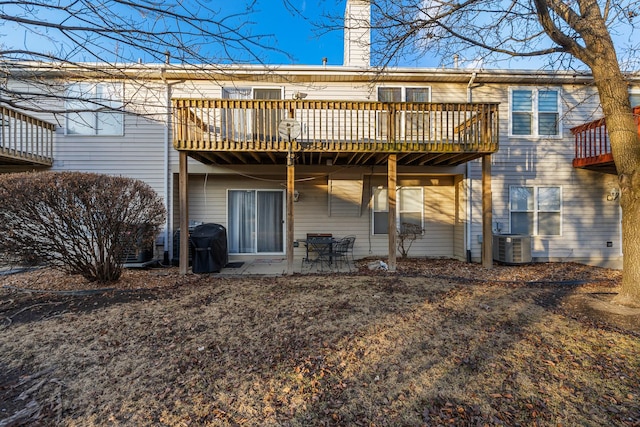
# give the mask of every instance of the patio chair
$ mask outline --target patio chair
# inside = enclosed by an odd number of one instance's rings
[[[349,242],[347,250],[347,255],[350,259],[350,261],[355,267],[355,262],[353,252],[356,236],[352,235],[348,235],[350,236],[345,236],[344,239],[348,239]]]
[[[349,258],[351,257],[351,261],[353,261],[353,247],[355,240],[355,236],[347,236],[334,242],[331,252],[329,256],[330,263],[333,263],[339,270],[342,266],[345,261],[349,270],[351,272],[351,263]]]

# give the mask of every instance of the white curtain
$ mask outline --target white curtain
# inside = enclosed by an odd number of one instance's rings
[[[257,242],[258,252],[283,252],[283,193],[280,191],[260,191],[258,194],[258,222],[257,227],[258,231]]]
[[[229,253],[255,253],[255,215],[256,211],[255,206],[255,191],[235,190],[229,191],[228,214],[228,231]]]

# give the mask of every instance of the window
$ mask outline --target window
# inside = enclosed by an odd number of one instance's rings
[[[559,91],[555,89],[511,89],[510,94],[511,100],[510,104],[511,112],[510,134],[514,136],[560,136],[560,124]]]
[[[630,95],[630,99],[631,105],[632,107],[639,106],[640,106],[640,92],[631,92]]]
[[[378,100],[381,102],[409,102],[413,103],[426,102],[430,102],[431,93],[429,87],[378,87]],[[425,115],[420,112],[406,112],[403,114],[397,114],[396,119],[396,131],[397,135],[401,135],[408,139],[420,139],[419,137],[424,134],[425,124]],[[380,112],[378,118],[378,130],[379,136],[384,137],[388,135],[388,112]]]
[[[398,229],[403,224],[408,223],[417,225],[423,229],[423,189],[420,187],[400,187],[397,192],[397,210],[396,225]],[[384,187],[377,187],[373,189],[372,204],[372,212],[373,234],[388,234],[388,190]]]
[[[560,187],[526,187],[512,186],[510,189],[510,217],[511,233],[516,234],[539,235],[561,235],[561,191]]]
[[[66,115],[66,135],[123,135],[123,113],[119,111],[122,107],[123,88],[121,84],[95,83],[76,83],[69,86],[67,93],[67,99],[65,103]]]

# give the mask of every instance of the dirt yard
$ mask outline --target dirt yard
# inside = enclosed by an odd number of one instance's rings
[[[399,272],[370,271],[364,266],[357,275],[222,278],[216,275],[179,276],[173,268],[130,271],[111,289],[96,289],[90,285],[45,269],[0,278],[0,427],[24,425],[103,426],[494,426],[534,425],[545,426],[640,426],[640,312],[611,305],[620,280],[620,272],[571,264],[541,264],[513,267],[499,266],[491,270],[450,260],[400,260]]]

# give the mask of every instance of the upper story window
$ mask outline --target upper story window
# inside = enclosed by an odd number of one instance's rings
[[[378,87],[378,101],[383,102],[408,102],[412,103],[427,102],[431,102],[431,92],[429,87]],[[408,111],[396,115],[396,136],[401,136],[406,139],[419,140],[424,139],[428,131],[426,128],[427,124],[425,113],[420,112]],[[389,125],[387,112],[380,112],[378,115],[378,136],[383,137],[388,136],[388,129]]]
[[[123,114],[120,110],[123,105],[123,85],[116,83],[90,83],[79,82],[70,85],[67,90],[65,105],[66,112],[66,135],[99,135],[120,136],[124,134],[124,126]]]
[[[278,126],[285,116],[285,110],[262,108],[258,109],[235,108],[223,110],[221,121],[223,137],[234,140],[244,140],[257,139],[263,141],[274,141],[278,139]],[[246,99],[277,100],[282,99],[282,88],[277,88],[226,87],[222,89],[222,97],[225,99]]]
[[[556,137],[561,135],[560,120],[560,94],[558,89],[546,88],[510,88],[510,135],[515,136],[531,136],[535,137],[548,136]]]
[[[378,87],[378,101],[383,102],[430,102],[431,95],[429,87]]]

